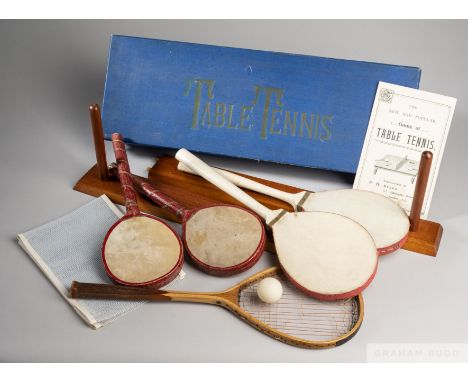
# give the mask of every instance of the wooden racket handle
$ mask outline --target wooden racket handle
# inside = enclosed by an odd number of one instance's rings
[[[117,164],[118,172],[122,190],[125,201],[127,213],[126,211],[126,216],[135,216],[140,214],[139,208],[138,208],[136,195],[135,191],[133,187],[133,182],[129,167],[125,146],[122,135],[119,133],[112,133],[112,142],[116,160]]]
[[[70,290],[71,298],[90,299],[106,299],[152,301],[169,301],[192,302],[215,304],[221,300],[224,300],[222,296],[210,293],[205,293],[201,292],[197,293],[191,292],[158,290],[150,287],[133,287],[127,286],[106,284],[84,283],[73,281]]]

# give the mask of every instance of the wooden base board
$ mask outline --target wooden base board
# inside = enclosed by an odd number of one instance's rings
[[[169,156],[164,156],[157,159],[156,164],[148,171],[148,178],[155,187],[188,208],[194,208],[216,204],[226,204],[241,205],[239,202],[198,176],[184,173],[177,170],[177,160]],[[408,240],[403,248],[415,252],[436,257],[443,230],[439,223],[426,220],[420,220],[418,232],[410,232]],[[97,167],[93,166],[74,186],[75,190],[94,196],[105,194],[114,202],[123,205],[124,201],[122,196],[119,182],[115,178],[104,181],[99,179]],[[148,199],[138,194],[139,207],[143,211],[172,221],[181,222],[169,212],[156,206]],[[291,211],[293,210],[291,206],[279,200],[251,191],[246,192],[252,196],[260,202],[270,208],[275,209],[281,208]],[[288,192],[296,193],[304,190],[298,188],[262,179],[240,174],[272,187]],[[270,233],[267,241],[266,250],[275,253],[272,237]]]

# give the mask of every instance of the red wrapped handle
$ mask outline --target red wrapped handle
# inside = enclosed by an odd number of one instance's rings
[[[160,207],[169,209],[173,213],[177,216],[183,219],[188,215],[190,211],[176,201],[172,199],[168,196],[154,187],[148,180],[142,177],[132,174],[133,182],[135,189],[139,192],[147,197]],[[112,163],[109,167],[109,173],[113,176],[118,176],[118,172],[116,164]]]
[[[176,201],[170,198],[170,197],[158,190],[144,178],[140,177],[136,175],[133,175],[133,179],[137,189],[145,195],[155,203],[163,208],[167,208],[168,209],[177,216],[183,218],[187,214],[188,210]]]
[[[140,214],[140,212],[137,203],[136,193],[133,187],[132,177],[130,171],[125,146],[122,135],[119,133],[112,133],[112,142],[115,156],[117,164],[118,172],[122,190],[123,196],[125,200],[126,208],[127,212],[126,213],[127,216],[135,216]]]

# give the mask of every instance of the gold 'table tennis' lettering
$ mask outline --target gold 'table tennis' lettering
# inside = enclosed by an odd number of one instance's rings
[[[302,111],[292,111],[284,108],[285,90],[281,88],[262,86],[254,86],[254,97],[251,103],[241,105],[215,100],[215,80],[201,79],[192,79],[187,81],[184,96],[194,95],[191,125],[191,129],[208,128],[223,128],[248,132],[254,130],[256,122],[255,116],[262,115],[256,120],[260,123],[259,134],[261,139],[266,139],[270,136],[286,136],[303,138],[325,142],[331,139],[333,115],[324,115]]]

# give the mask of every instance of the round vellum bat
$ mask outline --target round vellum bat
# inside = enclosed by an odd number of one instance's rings
[[[275,246],[279,261],[286,275],[296,287],[309,295],[322,300],[334,300],[347,298],[355,296],[367,287],[374,277],[377,269],[377,251],[374,241],[367,230],[353,220],[338,214],[327,212],[297,212],[291,213],[284,210],[270,210],[248,195],[184,148],[176,152],[176,158],[204,178],[247,206],[263,218],[268,226],[272,229]]]
[[[351,189],[346,189],[316,192],[303,191],[298,193],[289,193],[265,185],[231,172],[216,168],[215,170],[237,186],[279,199],[288,203],[297,211],[320,211],[336,213],[348,217],[362,225],[372,236],[376,244],[379,255],[387,254],[395,251],[402,247],[408,238],[409,225],[409,219],[406,213],[399,205],[389,198],[370,191]],[[178,170],[194,174],[184,163],[179,163]]]
[[[140,212],[137,203],[136,194],[133,186],[123,139],[119,133],[113,133],[112,142],[117,163],[118,172],[126,207],[126,214],[110,228],[104,240],[102,248],[102,258],[106,272],[111,279],[118,283],[131,286],[145,286],[160,287],[167,284],[177,277],[183,265],[183,248],[181,240],[173,229],[163,221],[154,217]]]
[[[216,205],[193,209],[187,209],[179,203],[155,188],[147,179],[133,175],[133,182],[136,189],[156,204],[169,210],[181,219],[183,228],[182,238],[185,249],[189,257],[198,268],[207,273],[219,276],[227,276],[240,273],[250,268],[257,263],[263,253],[265,244],[265,229],[259,217],[245,208],[229,205]],[[116,175],[115,165],[110,165],[110,174]]]

